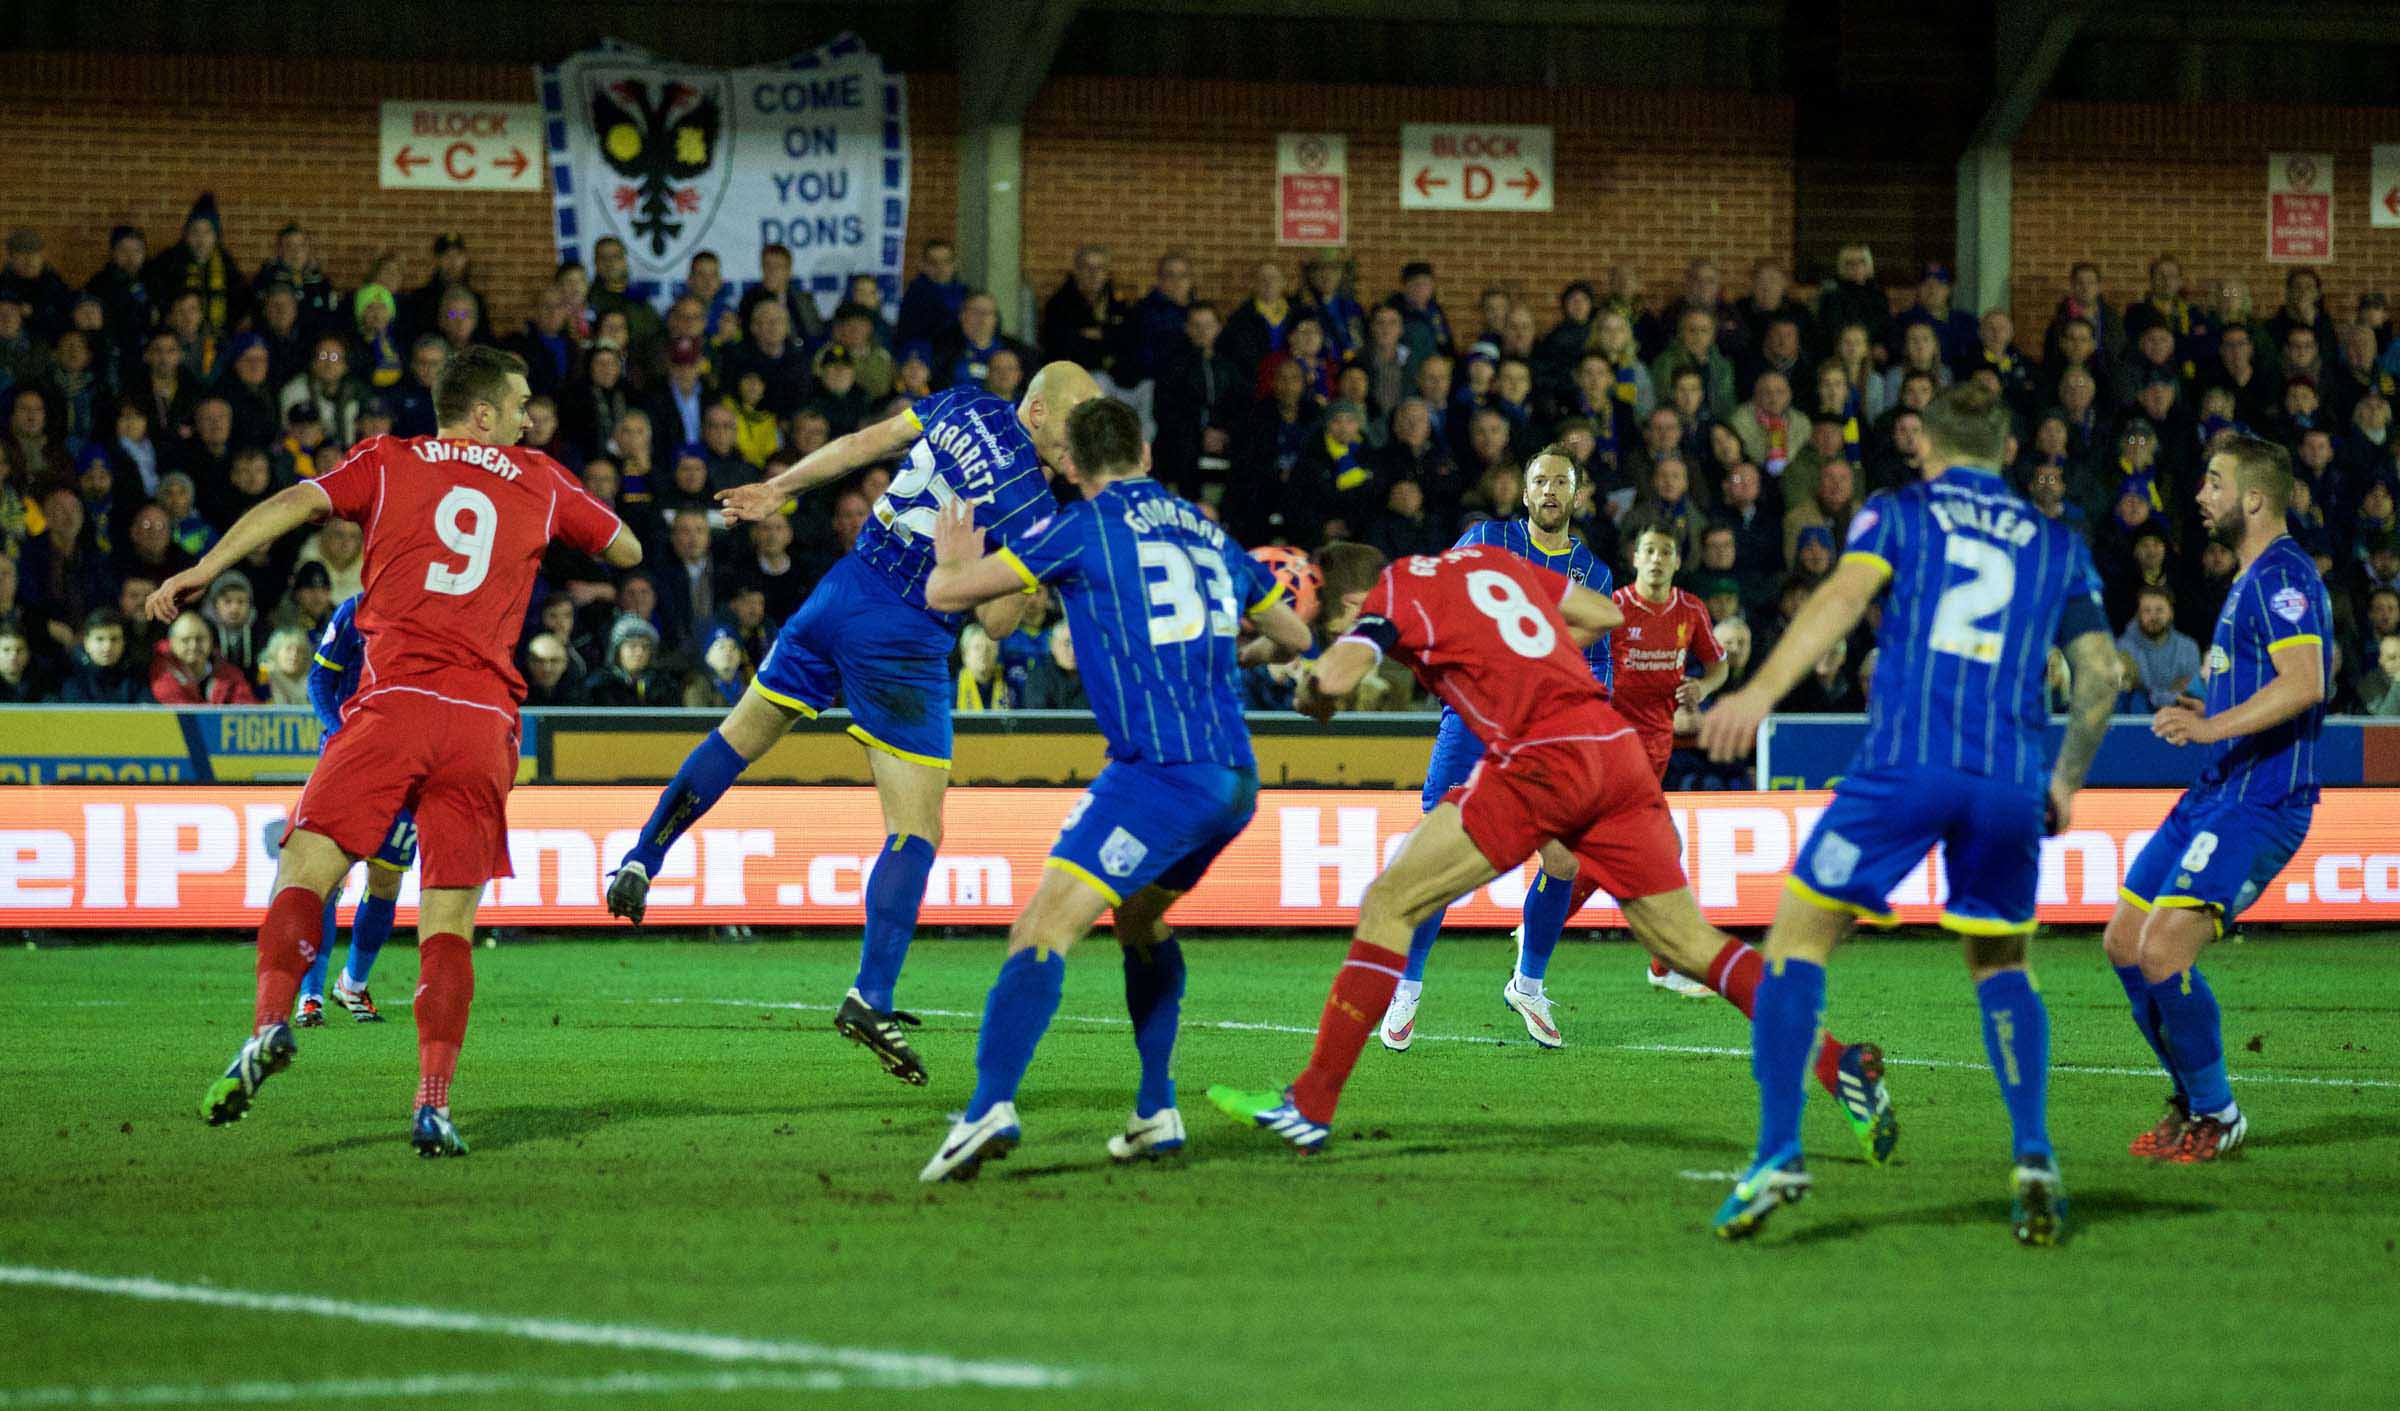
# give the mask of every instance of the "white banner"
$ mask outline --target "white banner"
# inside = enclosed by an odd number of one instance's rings
[[[561,257],[591,263],[591,247],[607,235],[626,243],[635,291],[661,304],[682,285],[692,254],[705,249],[719,256],[726,281],[738,287],[757,281],[761,248],[778,243],[793,252],[795,282],[830,304],[853,274],[875,274],[895,297],[904,260],[909,166],[905,81],[847,33],[815,51],[772,66],[724,70],[683,66],[614,41],[538,71],[555,202],[556,243]]]

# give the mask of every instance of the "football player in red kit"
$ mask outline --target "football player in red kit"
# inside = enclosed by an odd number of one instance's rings
[[[153,618],[171,620],[181,602],[255,550],[327,514],[361,523],[365,531],[363,595],[355,617],[365,641],[360,684],[345,709],[343,726],[304,789],[282,846],[273,898],[258,937],[254,1032],[204,1100],[203,1115],[214,1126],[241,1119],[263,1080],[289,1065],[297,1051],[288,1021],[294,995],[319,943],[324,898],[359,858],[374,855],[397,813],[411,809],[421,832],[420,982],[415,997],[421,1069],[411,1141],[423,1156],[465,1154],[448,1114],[448,1095],[473,993],[470,939],[476,905],[487,881],[510,874],[504,805],[519,759],[517,708],[525,687],[511,659],[541,556],[554,540],[628,569],[640,561],[640,545],[612,512],[545,454],[517,448],[529,391],[521,358],[475,346],[449,359],[434,386],[437,436],[365,440],[334,471],[286,489],[245,514],[196,566],[167,580],[147,603]]]
[[[1666,527],[1651,524],[1636,531],[1633,544],[1634,578],[1612,595],[1625,619],[1623,627],[1610,635],[1616,685],[1611,704],[1636,731],[1662,784],[1674,748],[1675,716],[1681,708],[1696,708],[1724,683],[1730,671],[1723,648],[1716,641],[1705,604],[1672,584],[1681,562],[1678,537]],[[1648,964],[1651,985],[1689,997],[1707,997],[1712,991],[1668,968],[1654,955]],[[1698,679],[1687,675],[1687,660],[1695,656],[1707,670]]]
[[[1707,982],[1746,1013],[1763,968],[1759,954],[1706,923],[1681,871],[1681,844],[1642,742],[1602,693],[1579,649],[1625,620],[1608,597],[1559,577],[1499,549],[1470,546],[1397,561],[1382,572],[1351,630],[1323,653],[1294,707],[1323,721],[1379,658],[1391,655],[1469,722],[1487,750],[1478,768],[1418,825],[1362,899],[1354,943],[1335,980],[1306,1070],[1282,1093],[1211,1087],[1213,1104],[1308,1151],[1323,1145],[1345,1081],[1400,978],[1408,938],[1417,922],[1557,840],[1576,854],[1578,889],[1604,888],[1618,898],[1636,939],[1684,973]],[[1817,1067],[1874,1162],[1887,1160],[1899,1132],[1873,1045],[1841,1046],[1827,1038]],[[1328,574],[1327,593],[1349,591]]]

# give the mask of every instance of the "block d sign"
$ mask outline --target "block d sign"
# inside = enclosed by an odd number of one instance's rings
[[[1402,129],[1400,175],[1402,209],[1546,212],[1553,210],[1553,131],[1550,127],[1441,124],[1405,124]]]
[[[378,168],[379,186],[386,189],[495,190],[538,192],[544,190],[542,116],[538,105],[465,104],[388,101],[381,105]]]

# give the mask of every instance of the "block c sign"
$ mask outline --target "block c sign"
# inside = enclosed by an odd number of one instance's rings
[[[1463,124],[1404,124],[1401,131],[1400,204],[1403,210],[1442,210],[1548,212],[1554,208],[1553,128],[1545,126],[1510,126]]]
[[[540,106],[385,101],[380,108],[378,178],[382,189],[487,190],[537,192],[544,190],[544,150]]]

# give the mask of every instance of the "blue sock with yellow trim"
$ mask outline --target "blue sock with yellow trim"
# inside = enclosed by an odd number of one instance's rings
[[[322,998],[330,965],[330,957],[338,939],[338,899],[341,888],[337,885],[325,901],[319,945],[315,956],[302,978],[297,992],[298,996]]]
[[[1170,936],[1149,947],[1128,945],[1123,948],[1126,1001],[1142,1072],[1135,1109],[1136,1115],[1147,1117],[1176,1105],[1175,1087],[1171,1074],[1171,1061],[1177,1035],[1186,971],[1178,943]]]
[[[1403,975],[1403,984],[1421,985],[1428,957],[1438,938],[1447,910],[1446,906],[1422,922],[1411,935]]]
[[[2159,1011],[2150,994],[2150,984],[2138,965],[2112,966],[2126,993],[2136,1025],[2171,1079],[2177,1097],[2187,1097],[2183,1082],[2161,1032]]]
[[[715,804],[746,768],[747,762],[713,729],[686,758],[661,796],[624,862],[640,864],[649,876],[656,878],[669,847]]]
[[[1537,869],[1534,885],[1528,892],[1523,909],[1523,929],[1516,970],[1527,979],[1539,981],[1545,977],[1548,962],[1560,939],[1571,907],[1574,888],[1573,880],[1556,878]]]
[[[351,988],[365,988],[377,956],[393,930],[396,910],[396,898],[380,898],[370,894],[361,898],[354,915],[348,956],[344,968],[345,978]]]
[[[1827,977],[1824,966],[1792,956],[1768,963],[1757,987],[1753,1015],[1753,1072],[1760,1091],[1761,1117],[1757,1157],[1761,1162],[1799,1144],[1800,1121],[1826,997]]]
[[[988,994],[976,1054],[977,1086],[964,1115],[969,1122],[981,1119],[996,1103],[1013,1100],[1038,1043],[1059,1006],[1063,988],[1064,956],[1039,947],[1009,954]]]
[[[2219,1113],[2234,1106],[2224,1054],[2219,1004],[2198,966],[2150,986],[2149,993],[2158,1012],[2162,1033],[2181,1087],[2195,1117]]]
[[[898,977],[914,932],[936,850],[928,839],[906,834],[889,835],[868,879],[864,900],[866,916],[861,955],[855,985],[863,1001],[876,1010],[891,1010]]]
[[[2046,1007],[2027,970],[2011,969],[1995,973],[1976,985],[1976,996],[1982,1011],[1986,1050],[2011,1119],[2015,1157],[2049,1156],[2053,1153],[2047,1128],[2046,1104],[2049,1051],[2049,1023]]]

